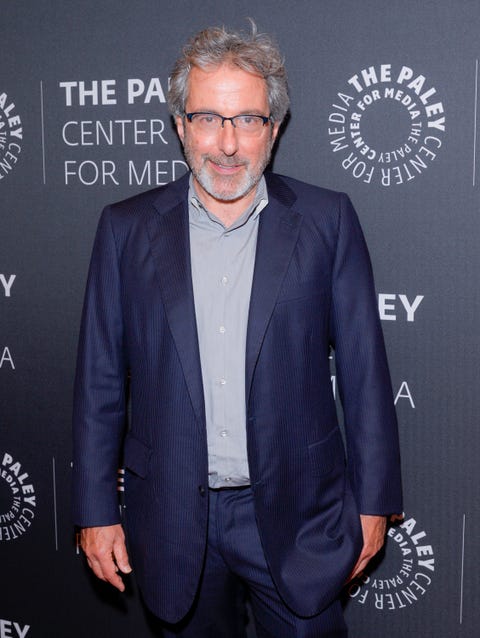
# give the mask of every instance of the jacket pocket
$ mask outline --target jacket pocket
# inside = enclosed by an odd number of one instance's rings
[[[323,439],[308,446],[309,458],[313,476],[324,476],[330,473],[335,469],[341,469],[343,472],[345,465],[345,451],[340,429],[336,427]]]
[[[313,280],[309,281],[299,282],[294,285],[283,286],[275,303],[279,304],[287,302],[291,302],[318,296],[324,296],[326,292],[324,288],[318,285],[318,282]]]
[[[129,433],[126,438],[124,446],[124,466],[129,470],[141,478],[145,478],[148,472],[150,459],[152,451],[149,446]]]

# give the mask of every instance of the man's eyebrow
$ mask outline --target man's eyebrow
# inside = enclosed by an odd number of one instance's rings
[[[220,115],[220,114],[217,110],[213,109],[205,108],[198,108],[187,111],[187,112],[196,113],[207,113],[211,114]]]
[[[239,112],[238,115],[255,115],[264,116],[264,113],[258,109],[250,109]]]
[[[221,113],[216,109],[204,108],[198,108],[187,112],[196,113],[207,113],[217,115],[224,117],[235,117],[238,115],[258,115],[264,117],[264,113],[258,109],[246,109],[239,112],[231,116],[226,116]]]

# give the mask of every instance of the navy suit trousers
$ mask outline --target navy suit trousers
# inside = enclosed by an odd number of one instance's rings
[[[181,638],[245,638],[252,633],[246,622],[245,597],[248,592],[258,638],[347,638],[347,631],[340,602],[336,601],[320,614],[313,617],[303,618],[296,615],[282,601],[272,580],[265,558],[256,524],[252,490],[248,487],[220,490],[209,490],[210,503],[209,514],[208,545],[201,582],[194,605],[185,619],[180,624],[168,626],[163,635]],[[280,528],[278,534],[283,534]]]

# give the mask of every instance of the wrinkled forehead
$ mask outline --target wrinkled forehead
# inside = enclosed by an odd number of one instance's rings
[[[264,78],[257,72],[252,72],[230,63],[224,63],[217,65],[210,65],[202,67],[196,65],[191,67],[186,86],[185,104],[189,103],[189,107],[192,106],[191,102],[195,102],[195,108],[205,108],[208,102],[221,106],[238,104],[239,106],[244,102],[249,102],[257,109],[264,110],[268,105],[267,84]]]

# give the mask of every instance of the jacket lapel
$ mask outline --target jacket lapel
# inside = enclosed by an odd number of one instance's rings
[[[152,215],[148,222],[148,232],[169,327],[175,342],[193,407],[199,423],[203,428],[205,419],[203,391],[191,272],[187,195],[188,189],[188,175],[171,184],[154,203],[159,214]],[[290,209],[297,196],[279,177],[266,174],[269,199],[269,205],[261,212],[257,243],[255,265],[249,311],[246,351],[246,390],[247,404],[256,363],[268,324],[297,240],[302,218],[301,214]]]
[[[154,204],[159,214],[152,215],[148,222],[148,232],[169,328],[174,340],[194,410],[199,424],[204,428],[204,400],[194,303],[191,268],[187,195],[188,189],[188,175],[169,186],[169,191],[164,191]]]
[[[296,198],[292,190],[279,178],[272,174],[266,174],[267,181],[269,205],[261,212],[257,243],[255,266],[253,279],[248,322],[246,352],[246,398],[248,403],[255,367],[261,348],[266,330],[298,237],[302,216],[290,208]]]

